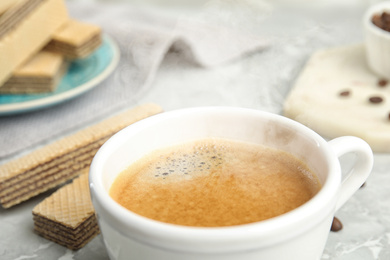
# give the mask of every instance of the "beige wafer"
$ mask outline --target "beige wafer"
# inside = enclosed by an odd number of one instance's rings
[[[49,92],[55,90],[58,82],[66,69],[66,62],[61,54],[45,51],[41,51],[35,55],[26,63],[14,71],[11,78],[7,81],[4,84],[0,89],[0,93],[20,94],[27,93]]]
[[[8,9],[15,3],[15,0],[3,0],[1,1],[0,2],[0,15],[2,14]]]
[[[20,20],[15,18],[6,19],[9,12],[13,12],[14,4],[0,17],[8,21],[0,21],[0,50],[0,87],[11,75],[13,71],[24,63],[33,55],[39,51],[50,41],[52,34],[62,26],[68,19],[67,9],[63,0],[33,0],[29,1],[23,0],[31,10],[29,10],[27,15]],[[37,2],[37,4],[32,6],[29,4]],[[21,15],[17,13],[12,15],[17,15]],[[15,22],[10,22],[15,20]]]
[[[96,224],[96,220],[94,215],[92,215],[85,220],[81,222],[80,219],[80,225],[73,229],[66,226],[43,216],[39,216],[33,215],[34,225],[34,229],[39,231],[39,232],[51,237],[59,239],[66,241],[72,241],[72,243],[79,243],[85,240],[89,237],[91,233],[99,232],[99,228]]]
[[[81,248],[99,233],[99,229],[97,223],[93,206],[90,198],[87,168],[82,171],[80,177],[76,178],[72,183],[61,188],[37,205],[32,211],[34,223],[34,229],[36,233],[50,240],[74,250]]]
[[[135,122],[155,114],[162,112],[162,108],[154,104],[146,104],[126,111],[57,141],[36,150],[18,159],[16,159],[0,166],[0,202],[4,208],[8,208],[41,193],[59,185],[76,176],[77,171],[88,167],[93,157],[102,144],[115,133],[127,126]]]
[[[36,9],[38,5],[39,5],[46,0],[2,0],[1,0],[0,5],[0,39],[4,35],[10,31],[20,23],[31,13]]]
[[[101,35],[101,28],[97,26],[72,19],[70,19],[65,25],[55,32],[51,40],[45,49],[59,53],[67,58],[72,59],[84,58],[90,54],[100,46],[102,42]]]

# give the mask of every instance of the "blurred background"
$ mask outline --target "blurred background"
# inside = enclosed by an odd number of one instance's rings
[[[110,38],[114,44],[110,45],[105,41],[106,47],[118,47],[120,59],[117,65],[103,81],[99,81],[87,92],[65,102],[32,111],[0,117],[0,163],[4,163],[102,120],[114,114],[137,105],[151,102],[159,104],[165,111],[187,107],[216,105],[246,107],[281,114],[285,99],[309,58],[317,51],[330,48],[365,43],[362,25],[363,14],[370,5],[381,1],[374,0],[186,0],[65,0],[70,16],[74,19],[99,26],[102,30],[105,39]],[[336,214],[347,227],[347,232],[331,233],[322,260],[390,260],[389,188],[382,184],[389,183],[389,157],[377,157],[376,173],[365,188]],[[43,259],[80,260],[89,259],[104,260],[108,258],[100,235],[79,251],[73,251],[49,242],[33,233],[31,209],[46,196],[40,196],[12,210],[0,210],[0,256],[5,255],[9,259]],[[183,29],[196,20],[199,29],[214,33],[213,27],[228,29],[227,38],[215,37],[217,41],[206,40],[213,45],[204,44],[204,37],[193,37]],[[229,55],[229,47],[234,41],[238,48],[238,56]],[[220,54],[218,62],[213,61],[215,52]],[[184,38],[180,45],[176,43],[177,38]],[[192,56],[182,49],[192,50]],[[91,69],[99,62],[92,61]]]

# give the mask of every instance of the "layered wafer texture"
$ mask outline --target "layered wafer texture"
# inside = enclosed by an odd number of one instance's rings
[[[100,27],[72,19],[70,19],[66,24],[54,33],[52,39],[49,43],[44,49],[56,52],[61,54],[65,57],[69,59],[77,59],[86,57],[94,51],[101,45],[102,41],[101,35],[101,31]]]
[[[3,0],[1,1],[0,2],[0,15],[1,15],[13,5],[16,1],[14,0]]]
[[[11,77],[13,71],[27,61],[33,55],[39,51],[51,40],[53,33],[68,21],[68,14],[63,0],[22,0],[16,2],[9,7],[0,17],[0,86]]]
[[[66,63],[62,55],[55,53],[46,51],[42,51],[35,55],[24,65],[14,71],[11,78],[5,82],[3,86],[0,89],[0,93],[13,94],[36,93],[54,91],[60,79],[66,70]]]
[[[97,235],[99,231],[94,209],[90,198],[87,168],[81,172],[81,176],[73,180],[73,182],[59,189],[50,196],[34,207],[32,212],[34,223],[34,231],[41,236],[47,239],[74,250],[80,249]]]
[[[75,177],[79,171],[89,166],[93,157],[102,144],[110,137],[117,132],[127,126],[135,122],[155,114],[162,112],[162,108],[154,104],[146,104],[126,111],[103,121],[52,143],[36,150],[18,159],[8,162],[0,167],[0,203],[4,208],[8,208],[41,193],[57,186]]]
[[[10,31],[20,23],[42,3],[45,0],[2,0],[0,6],[0,37],[4,35]]]

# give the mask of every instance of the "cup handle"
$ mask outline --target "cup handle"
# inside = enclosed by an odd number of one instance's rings
[[[336,138],[328,142],[336,156],[340,157],[345,154],[349,153],[353,153],[357,156],[355,164],[351,170],[347,173],[343,179],[341,184],[339,196],[336,206],[336,212],[361,186],[366,180],[370,174],[373,166],[373,153],[370,147],[366,142],[359,138],[351,136],[346,136],[342,137]]]

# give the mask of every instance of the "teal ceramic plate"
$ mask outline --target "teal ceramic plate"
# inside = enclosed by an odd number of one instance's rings
[[[93,88],[106,78],[112,73],[119,61],[119,51],[118,47],[112,39],[108,36],[104,35],[102,44],[96,51],[86,58],[74,61],[71,63],[67,72],[62,79],[54,92],[38,94],[14,95],[0,95],[0,115],[9,115],[27,112],[44,108],[64,102],[80,95]]]

